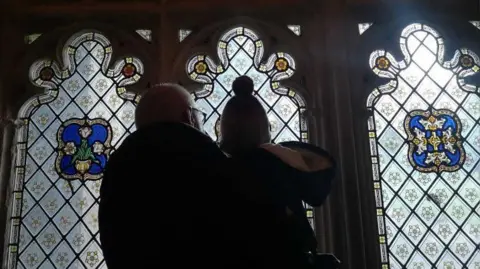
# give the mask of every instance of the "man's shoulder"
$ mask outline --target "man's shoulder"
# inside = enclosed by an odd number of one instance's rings
[[[147,164],[155,164],[153,168],[165,170],[172,169],[176,169],[182,165],[189,166],[205,165],[204,169],[214,169],[224,162],[226,157],[216,144],[208,137],[197,130],[185,125],[171,124],[159,124],[134,132],[125,139],[120,147],[111,155],[107,166],[107,170],[117,166],[124,167],[120,170],[131,169],[136,169]]]

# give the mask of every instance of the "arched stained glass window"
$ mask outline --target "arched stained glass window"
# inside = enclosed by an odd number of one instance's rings
[[[217,52],[221,64],[217,64],[209,55],[198,55],[191,58],[188,63],[186,69],[187,73],[192,80],[204,84],[203,90],[195,94],[196,101],[200,108],[207,114],[206,131],[216,140],[219,135],[219,118],[226,103],[233,94],[231,88],[233,80],[242,75],[247,75],[254,81],[255,95],[267,111],[272,127],[272,136],[275,141],[294,140],[308,140],[306,122],[303,116],[306,109],[304,99],[292,89],[283,86],[278,82],[293,76],[295,69],[295,61],[289,54],[281,52],[272,54],[265,63],[261,62],[264,55],[264,44],[255,32],[243,27],[236,27],[225,33],[220,39],[217,46]]]
[[[104,268],[103,256],[99,247],[98,204],[100,182],[106,162],[112,150],[119,146],[125,137],[134,130],[134,109],[139,96],[126,92],[125,87],[138,81],[143,73],[142,63],[137,58],[125,58],[115,63],[113,69],[109,69],[112,53],[112,46],[107,38],[98,32],[82,32],[71,37],[62,50],[64,69],[57,62],[49,60],[39,60],[32,65],[30,71],[30,79],[33,84],[46,90],[46,93],[32,98],[24,104],[19,113],[19,118],[25,123],[18,129],[14,172],[12,202],[6,261],[7,268],[31,269],[36,268]]]
[[[191,79],[204,85],[201,91],[194,93],[196,102],[200,109],[207,114],[205,126],[207,132],[214,140],[218,140],[220,135],[219,120],[225,104],[233,95],[231,88],[233,81],[241,75],[247,75],[254,81],[255,95],[267,112],[271,126],[271,135],[275,142],[288,141],[308,141],[307,126],[305,115],[306,107],[303,98],[292,89],[281,85],[280,81],[291,77],[295,71],[295,60],[288,53],[278,52],[270,55],[265,63],[261,62],[264,55],[264,46],[262,41],[253,30],[243,27],[235,27],[223,34],[217,44],[217,53],[220,61],[218,65],[209,55],[196,55],[189,60],[186,67],[186,72]],[[313,214],[312,209],[308,207],[307,214],[313,227]]]
[[[444,40],[436,31],[427,25],[414,23],[408,26],[402,32],[399,43],[404,59],[397,62],[393,55],[383,50],[372,52],[370,59],[370,66],[375,74],[383,78],[391,79],[389,83],[373,90],[368,99],[367,105],[372,114],[368,122],[372,159],[376,202],[383,268],[480,268],[480,251],[477,246],[480,241],[480,104],[480,89],[465,82],[464,78],[480,71],[480,60],[475,53],[466,49],[457,50],[452,60],[444,62]]]

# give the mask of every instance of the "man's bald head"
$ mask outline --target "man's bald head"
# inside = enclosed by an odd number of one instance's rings
[[[138,129],[148,125],[159,122],[176,122],[183,123],[197,127],[194,116],[192,114],[193,100],[189,92],[181,86],[176,84],[161,84],[149,89],[146,93],[143,94],[136,109],[135,120]]]

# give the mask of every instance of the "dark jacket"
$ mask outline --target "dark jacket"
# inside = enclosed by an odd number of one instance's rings
[[[244,152],[232,157],[242,162],[241,166],[250,169],[258,179],[262,181],[270,200],[275,204],[277,209],[278,219],[284,219],[283,224],[277,223],[276,228],[285,230],[278,233],[282,236],[277,239],[275,252],[284,254],[278,256],[285,258],[283,264],[298,264],[304,253],[315,250],[317,244],[313,230],[309,224],[303,204],[304,202],[314,207],[319,206],[324,202],[330,191],[336,168],[334,159],[325,151],[313,145],[297,142],[286,142],[279,145],[271,145]]]
[[[276,223],[274,208],[263,195],[264,191],[254,175],[247,170],[239,168],[234,161],[226,157],[209,137],[186,125],[174,123],[160,123],[141,129],[129,136],[110,158],[105,173],[101,188],[99,214],[100,238],[105,259],[109,269],[126,268],[268,268],[268,264],[273,264],[265,251],[269,244],[279,236],[276,229],[269,229]]]

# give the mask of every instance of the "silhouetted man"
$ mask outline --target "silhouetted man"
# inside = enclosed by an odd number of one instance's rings
[[[223,205],[224,195],[229,187],[218,171],[222,161],[225,157],[212,140],[201,132],[203,121],[201,112],[196,109],[189,93],[179,85],[165,84],[151,89],[142,97],[136,110],[136,119],[137,131],[128,137],[110,159],[107,166],[101,189],[101,197],[99,214],[101,243],[108,269],[127,268],[189,268],[202,265],[222,269],[226,235],[227,224],[220,218],[227,209]]]

